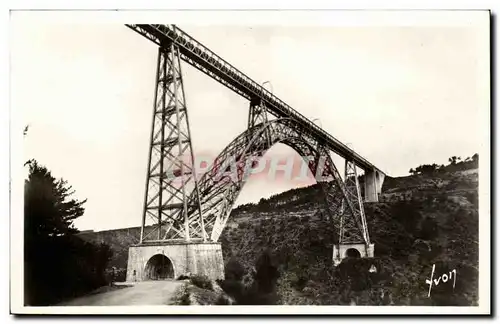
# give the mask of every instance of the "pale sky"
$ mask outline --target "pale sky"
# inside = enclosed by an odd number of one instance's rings
[[[446,163],[451,155],[466,157],[480,151],[479,112],[488,108],[484,84],[488,84],[489,76],[484,60],[489,58],[486,31],[473,26],[433,27],[350,27],[208,26],[178,25],[182,29],[259,83],[270,81],[275,94],[302,114],[313,119],[332,135],[351,147],[390,176],[407,175],[409,169],[424,163]],[[11,37],[11,109],[22,110],[24,121],[31,126],[24,142],[24,159],[34,158],[51,170],[54,176],[66,179],[73,187],[79,199],[87,198],[85,215],[75,223],[79,229],[109,229],[140,225],[142,212],[156,68],[157,46],[121,24],[32,24],[13,20]],[[249,102],[185,63],[182,67],[194,152],[215,156],[234,138],[246,129]],[[253,201],[293,188],[297,184],[259,179],[247,183],[237,203]],[[267,155],[287,155],[296,153],[284,146],[275,146]]]

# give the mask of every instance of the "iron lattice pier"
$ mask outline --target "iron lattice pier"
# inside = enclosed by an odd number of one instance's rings
[[[196,173],[192,168],[194,159],[186,104],[185,100],[180,61],[179,48],[171,42],[168,46],[159,48],[156,81],[155,101],[150,142],[149,158],[143,217],[140,242],[156,240],[157,241],[176,240],[206,239],[202,217],[198,217],[197,231],[191,231],[187,212],[190,206],[201,212],[201,208],[196,178]],[[187,198],[190,193],[194,195],[189,201]],[[186,162],[186,157],[191,159]],[[188,206],[188,200],[192,205]]]

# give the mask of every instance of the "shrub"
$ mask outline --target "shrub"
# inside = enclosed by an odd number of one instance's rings
[[[231,258],[227,263],[225,267],[225,275],[227,279],[232,280],[241,281],[245,273],[245,269],[237,259],[233,258]]]
[[[430,217],[426,217],[423,221],[421,226],[420,237],[427,240],[431,240],[438,236],[439,232],[438,225],[436,221],[432,218]]]
[[[256,269],[255,280],[257,281],[259,290],[260,291],[267,293],[274,291],[276,284],[276,282],[279,276],[279,272],[277,267],[274,263],[271,255],[269,251],[265,250],[256,261]]]
[[[243,293],[244,295],[244,285],[239,281],[232,280],[228,279],[224,280],[219,280],[217,281],[218,285],[222,288],[223,291],[232,297],[233,297],[239,304],[242,299]]]
[[[187,283],[182,285],[175,291],[173,296],[170,302],[170,305],[189,305],[191,304],[190,299],[190,294]]]
[[[211,281],[207,276],[203,275],[195,275],[191,277],[191,283],[196,286],[203,289],[212,290],[213,292],[213,286]]]
[[[225,296],[223,295],[219,295],[216,300],[215,305],[231,305],[231,303],[229,299]]]

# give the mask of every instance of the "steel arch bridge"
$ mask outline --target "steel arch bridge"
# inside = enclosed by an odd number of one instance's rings
[[[362,256],[373,256],[373,245],[370,241],[363,205],[363,201],[377,201],[385,174],[365,159],[329,134],[174,25],[126,25],[159,46],[151,135],[140,243],[130,248],[128,272],[142,270],[136,265],[141,262],[152,246],[177,246],[175,254],[179,254],[179,245],[186,251],[185,264],[173,266],[190,272],[208,268],[207,264],[223,262],[219,247],[214,249],[206,244],[216,244],[226,224],[232,208],[253,167],[269,148],[278,143],[290,146],[305,160],[309,169],[321,186],[328,218],[339,234],[339,241],[333,248],[334,263],[338,265],[348,248],[358,249]],[[215,160],[210,170],[199,179],[194,168],[194,159],[182,78],[181,61],[185,61],[250,101],[247,129],[227,145]],[[330,155],[332,151],[345,158],[345,174],[342,178]],[[363,169],[365,174],[365,196],[363,200],[358,179],[357,168]],[[211,277],[221,277],[216,273],[211,273]]]

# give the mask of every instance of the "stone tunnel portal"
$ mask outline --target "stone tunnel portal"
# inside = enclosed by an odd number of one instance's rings
[[[156,254],[149,259],[146,265],[145,270],[145,280],[159,280],[174,279],[174,271],[172,262],[169,258],[162,254]]]
[[[346,250],[345,255],[346,257],[351,258],[360,258],[361,256],[360,252],[355,248],[350,248]]]

